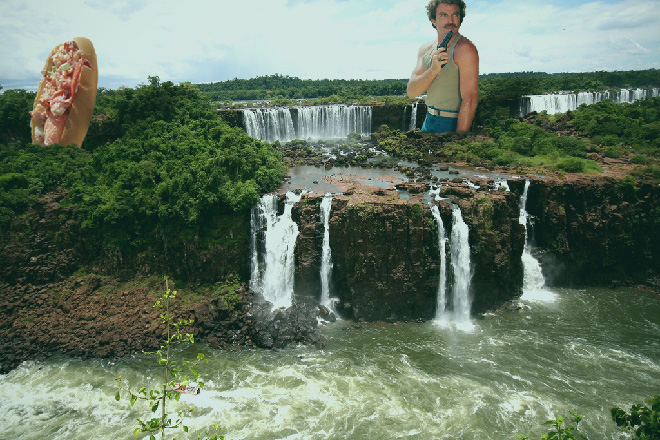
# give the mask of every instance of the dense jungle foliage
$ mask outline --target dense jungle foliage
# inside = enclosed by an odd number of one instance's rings
[[[199,89],[206,93],[212,101],[261,100],[328,98],[334,96],[340,101],[364,99],[368,97],[406,95],[407,79],[375,80],[305,80],[298,78],[276,74],[248,79],[234,79],[215,83],[195,84]],[[509,99],[527,94],[539,94],[563,90],[598,91],[608,89],[658,86],[660,82],[660,69],[650,69],[641,71],[570,73],[551,74],[536,72],[529,72],[481,75],[479,79],[481,90],[489,95],[496,96],[500,99]]]
[[[42,194],[64,188],[83,228],[103,230],[107,229],[140,234],[157,224],[194,225],[210,213],[243,211],[256,203],[259,193],[276,189],[286,172],[279,153],[269,144],[248,137],[242,129],[230,127],[219,118],[209,99],[200,89],[240,94],[242,90],[270,90],[273,94],[289,88],[304,98],[338,92],[345,95],[401,93],[394,81],[301,80],[296,78],[275,75],[247,80],[235,80],[207,85],[175,84],[150,77],[148,84],[119,90],[99,90],[94,114],[83,149],[55,146],[44,148],[30,145],[29,112],[35,93],[9,89],[0,95],[0,225],[6,226],[11,219],[35,203]],[[660,99],[641,101],[631,105],[605,102],[562,115],[541,115],[534,120],[522,121],[509,117],[509,105],[522,94],[561,89],[601,89],[611,87],[640,87],[660,84],[660,71],[653,69],[642,71],[547,75],[538,73],[487,75],[480,80],[480,100],[474,126],[488,137],[484,140],[460,139],[445,145],[445,152],[455,158],[504,166],[523,167],[543,166],[570,172],[598,171],[598,166],[586,156],[593,152],[614,158],[627,157],[639,166],[639,172],[659,179]],[[380,146],[395,154],[409,155],[403,134],[394,132]]]
[[[6,91],[0,98],[2,144],[0,148],[0,225],[4,228],[10,220],[32,205],[46,192],[64,189],[83,229],[119,233],[123,236],[138,235],[151,230],[158,224],[189,226],[195,225],[208,215],[246,210],[258,201],[260,193],[277,188],[286,172],[279,155],[271,145],[248,137],[242,129],[230,127],[219,118],[206,97],[190,84],[175,85],[150,76],[148,84],[132,89],[100,90],[90,129],[83,147],[53,145],[46,148],[30,144],[27,110],[31,109],[34,94],[20,91]]]

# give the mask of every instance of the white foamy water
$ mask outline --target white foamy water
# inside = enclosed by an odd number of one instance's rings
[[[526,180],[524,189],[520,201],[520,208],[519,223],[525,227],[525,243],[522,258],[524,272],[523,283],[523,293],[521,300],[529,302],[555,302],[559,297],[553,292],[546,288],[546,284],[540,263],[532,254],[532,250],[529,242],[528,231],[528,225],[529,217],[526,208],[528,193],[531,182]]]
[[[568,92],[561,92],[552,94],[538,95],[526,95],[521,98],[520,103],[519,116],[524,116],[529,113],[546,111],[549,114],[565,113],[568,111],[575,111],[581,104],[590,105],[606,100],[611,100],[615,103],[631,103],[643,99],[660,96],[660,88],[642,89],[637,89],[623,89],[610,91],[594,92],[587,92],[585,91],[576,93]]]
[[[341,138],[345,138],[351,133],[357,133],[363,136],[371,136],[372,107],[337,104],[335,105],[311,106],[248,109],[242,110],[244,128],[249,136],[269,142],[288,142],[295,139],[311,140]]]
[[[206,352],[210,364],[199,367],[206,388],[197,396],[184,396],[172,409],[196,405],[196,411],[184,420],[191,433],[168,433],[180,440],[193,440],[216,422],[223,426],[222,434],[231,440],[302,439],[351,439],[403,438],[460,440],[513,439],[518,434],[540,439],[546,420],[576,412],[584,416],[582,431],[590,439],[625,439],[612,421],[608,410],[614,406],[627,407],[648,400],[660,384],[660,298],[628,289],[561,289],[562,300],[549,307],[535,307],[516,312],[504,312],[479,320],[479,332],[441,332],[432,324],[362,325],[361,329],[348,332],[342,329],[345,323],[324,329],[333,342],[324,350],[304,346],[283,350],[216,351],[199,343],[175,353],[176,357],[192,359],[198,351]],[[56,357],[42,362],[29,362],[0,377],[0,439],[53,440],[130,439],[138,417],[149,418],[153,415],[140,401],[132,409],[127,400],[115,402],[115,377],[121,375],[135,385],[155,387],[161,375],[153,357],[144,355],[113,362]]]
[[[288,307],[292,305],[294,290],[294,278],[295,264],[294,255],[295,245],[298,234],[298,227],[291,217],[293,205],[300,200],[301,196],[289,191],[286,195],[283,213],[278,216],[278,197],[274,194],[268,194],[263,196],[259,204],[252,210],[252,245],[251,289],[260,294],[266,300],[273,304],[273,308]],[[263,233],[263,246],[259,241]]]
[[[447,239],[443,221],[441,217],[439,209],[437,205],[432,205],[431,208],[432,214],[436,222],[438,230],[438,245],[440,260],[440,269],[437,296],[436,314],[435,319],[438,323],[443,323],[448,320],[447,313],[447,297],[446,293],[447,277],[446,244]]]
[[[333,197],[332,194],[326,194],[323,199],[320,205],[320,213],[321,221],[324,226],[324,233],[322,247],[322,256],[320,273],[321,279],[321,305],[329,309],[330,311],[335,312],[334,301],[332,301],[330,289],[332,269],[333,268],[330,244],[330,229],[329,224]]]
[[[470,295],[470,286],[472,275],[469,240],[469,228],[463,219],[460,208],[456,205],[452,205],[452,210],[453,220],[450,240],[451,240],[450,250],[453,273],[452,295],[453,299],[453,314],[452,319],[457,328],[467,331],[471,331],[474,327],[470,319],[471,300]]]

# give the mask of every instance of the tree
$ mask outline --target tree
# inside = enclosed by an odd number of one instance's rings
[[[22,144],[30,142],[31,138],[30,121],[31,117],[29,113],[32,109],[35,97],[35,93],[19,89],[14,90],[7,90],[0,94],[0,143],[9,144],[9,143]]]

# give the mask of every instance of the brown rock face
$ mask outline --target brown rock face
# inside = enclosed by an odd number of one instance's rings
[[[338,312],[346,318],[361,319],[369,321],[392,321],[430,319],[435,316],[440,264],[438,230],[428,205],[419,201],[385,201],[386,197],[336,196],[333,201],[330,222],[330,244],[332,255],[332,295],[339,299]],[[520,295],[522,283],[522,264],[520,259],[524,245],[524,229],[518,222],[517,196],[512,193],[463,191],[461,184],[456,184],[450,196],[460,206],[470,230],[470,241],[473,275],[471,292],[473,313],[484,312]],[[314,301],[320,298],[320,266],[324,228],[319,215],[320,197],[308,197],[297,204],[293,214],[300,231],[296,246],[296,291],[299,298],[307,297]],[[451,231],[452,217],[449,199],[441,202],[440,208],[445,228]]]
[[[583,177],[569,182],[549,179],[534,179],[530,186],[527,211],[534,217],[530,235],[535,245],[545,251],[540,258],[547,281],[550,285],[607,285],[649,283],[660,271],[660,187],[651,183],[635,182],[604,177],[594,178]]]
[[[351,204],[345,199],[336,199],[330,222],[330,241],[334,265],[332,277],[340,303],[340,313],[356,319],[389,321],[423,319],[434,317],[438,277],[439,279],[437,239],[430,218],[430,212],[420,204],[379,204],[375,203]]]

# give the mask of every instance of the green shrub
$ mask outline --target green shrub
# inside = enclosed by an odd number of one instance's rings
[[[612,408],[611,412],[612,418],[618,426],[627,430],[633,433],[636,439],[653,440],[660,440],[660,396],[656,395],[648,401],[648,405],[638,404],[632,406],[629,413],[619,407]]]
[[[554,431],[550,431],[542,436],[540,440],[587,440],[586,436],[577,432],[580,423],[583,417],[571,412],[572,417],[573,416],[571,420],[572,424],[564,424],[564,418],[561,416],[554,420],[550,420],[542,424],[545,426],[550,426],[554,427]],[[529,437],[518,435],[517,437],[521,440],[529,440]]]
[[[646,165],[648,162],[648,160],[646,156],[640,155],[635,155],[631,157],[630,162],[634,164]]]
[[[576,158],[570,158],[561,160],[556,166],[557,169],[565,171],[571,173],[579,173],[584,171],[585,167],[583,160]]]

